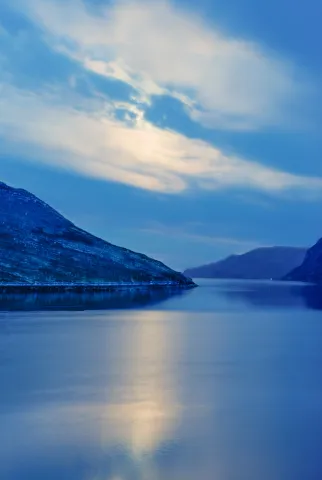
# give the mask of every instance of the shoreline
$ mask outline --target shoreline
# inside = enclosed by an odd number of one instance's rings
[[[120,290],[135,289],[135,290],[146,289],[174,288],[179,289],[188,289],[197,287],[196,283],[188,284],[180,284],[171,282],[147,283],[142,282],[140,283],[117,283],[95,284],[0,284],[0,294],[13,293],[52,293],[73,292],[77,293],[90,292],[108,292]]]

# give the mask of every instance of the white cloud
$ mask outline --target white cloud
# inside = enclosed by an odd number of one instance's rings
[[[290,64],[277,58],[256,44],[223,35],[199,16],[178,8],[166,0],[155,1],[117,0],[97,11],[89,10],[81,0],[54,1],[50,0],[21,0],[32,19],[40,24],[56,47],[81,60],[87,69],[125,81],[139,90],[146,102],[151,94],[169,93],[185,102],[194,119],[209,126],[232,129],[255,129],[284,122],[289,108],[303,89],[303,80],[300,87],[295,78],[298,74]],[[66,47],[72,42],[73,48]]]
[[[279,192],[289,189],[298,188],[307,192],[318,191],[322,186],[322,179],[298,176],[265,167],[235,156],[230,156],[204,141],[191,139],[177,132],[161,129],[146,121],[141,111],[129,104],[128,109],[136,116],[132,122],[119,120],[114,116],[115,108],[121,105],[105,104],[99,110],[97,102],[95,108],[84,110],[77,102],[77,108],[73,108],[67,104],[58,104],[56,96],[27,94],[12,87],[2,86],[0,101],[0,134],[11,143],[11,148],[18,148],[27,156],[37,161],[67,168],[86,175],[120,182],[142,188],[161,192],[176,193],[189,188],[201,188],[208,189],[236,187],[260,189],[269,192]]]

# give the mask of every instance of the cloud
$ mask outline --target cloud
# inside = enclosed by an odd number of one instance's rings
[[[269,168],[236,156],[228,156],[224,152],[204,141],[189,138],[174,131],[161,129],[145,120],[143,113],[138,106],[125,103],[101,102],[75,97],[62,99],[54,94],[43,94],[28,93],[6,85],[0,85],[1,90],[0,101],[0,135],[10,142],[11,149],[17,149],[32,160],[65,168],[90,176],[119,182],[145,189],[168,193],[177,193],[189,189],[209,189],[239,187],[257,189],[275,193],[290,189],[301,189],[308,192],[321,190],[322,179],[298,176]],[[118,118],[116,112],[121,108],[128,113],[123,120]]]
[[[25,10],[34,21],[43,28],[48,40],[57,49],[81,62],[85,68],[100,75],[117,79],[129,84],[138,90],[142,101],[148,102],[151,95],[171,95],[183,102],[193,119],[207,126],[226,129],[253,130],[290,121],[287,112],[291,112],[299,97],[305,93],[304,80],[294,66],[254,43],[222,34],[219,30],[196,14],[179,8],[165,0],[155,1],[121,0],[89,9],[82,0],[55,1],[51,0],[21,0],[17,4]]]
[[[266,167],[238,156],[230,155],[203,140],[193,139],[177,131],[161,128],[145,119],[144,110],[152,95],[171,95],[185,105],[191,116],[198,121],[227,128],[255,128],[279,119],[279,109],[285,99],[298,90],[288,66],[266,54],[253,44],[224,37],[198,17],[177,8],[165,1],[156,2],[120,1],[89,9],[81,0],[17,0],[17,5],[36,25],[33,30],[28,21],[28,35],[23,28],[18,36],[5,34],[9,58],[17,56],[19,61],[10,70],[7,61],[0,62],[3,81],[0,99],[0,134],[10,146],[9,151],[18,151],[31,160],[66,168],[85,175],[115,181],[149,190],[167,193],[177,193],[189,189],[250,188],[276,193],[292,189],[317,192],[322,186],[322,179],[295,175]],[[118,80],[131,88],[119,95],[119,88],[112,92],[113,100],[102,92],[110,89],[110,85],[97,86],[97,78]],[[21,85],[20,61],[23,57],[28,68],[28,78],[45,79],[42,88],[36,88],[33,82]],[[52,66],[37,67],[37,60],[45,64],[46,52],[44,41],[57,51],[50,56]],[[79,85],[83,80],[93,94],[87,96]],[[33,54],[39,34],[39,45],[34,58]],[[58,66],[63,66],[60,78]]]
[[[201,234],[188,231],[184,228],[178,228],[169,226],[154,222],[150,226],[140,229],[142,232],[160,236],[171,237],[182,239],[195,243],[199,243],[214,246],[222,245],[234,247],[239,254],[252,249],[262,246],[264,244],[258,242],[230,237],[225,237]]]

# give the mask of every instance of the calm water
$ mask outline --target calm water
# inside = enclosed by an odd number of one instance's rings
[[[30,296],[0,296],[0,480],[322,480],[322,294],[316,287],[273,283],[204,281],[200,288],[171,296],[166,292],[110,295]]]

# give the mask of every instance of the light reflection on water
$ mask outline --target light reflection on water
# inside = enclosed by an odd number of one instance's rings
[[[322,439],[322,329],[321,312],[317,309],[319,293],[315,288],[251,282],[205,282],[201,288],[186,293],[142,302],[142,297],[125,300],[125,306],[135,309],[105,311],[106,297],[93,305],[93,299],[76,300],[82,311],[87,304],[88,311],[10,312],[0,314],[0,382],[3,387],[0,398],[0,478],[4,480],[306,480],[319,480],[322,469],[320,450]],[[52,296],[49,305],[56,305]]]
[[[180,408],[176,394],[176,370],[171,367],[176,359],[176,354],[179,350],[180,333],[178,329],[179,323],[174,326],[164,321],[164,313],[156,311],[134,313],[133,318],[133,328],[123,330],[119,348],[124,352],[131,352],[130,356],[125,355],[118,358],[119,363],[118,367],[119,375],[114,377],[116,385],[111,388],[116,391],[121,377],[126,387],[122,393],[123,398],[120,402],[120,394],[110,396],[108,405],[103,412],[102,433],[104,442],[109,443],[111,440],[108,432],[113,431],[120,438],[114,438],[113,443],[126,445],[135,458],[158,449],[163,441],[171,439],[172,430],[180,412]]]

